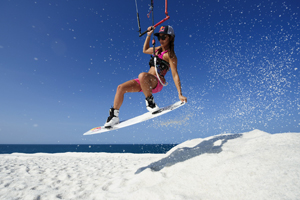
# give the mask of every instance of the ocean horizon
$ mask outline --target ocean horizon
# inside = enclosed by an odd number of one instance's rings
[[[147,153],[156,154],[165,153],[178,144],[0,144],[0,154],[24,153],[30,154],[39,153],[60,153],[75,152],[80,153],[78,152],[91,153],[142,153],[140,154]]]

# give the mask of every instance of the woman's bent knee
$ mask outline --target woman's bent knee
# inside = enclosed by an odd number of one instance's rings
[[[144,77],[144,73],[145,72],[141,73],[138,75],[138,79],[141,81]]]
[[[126,93],[126,91],[124,89],[123,84],[119,84],[121,85],[118,85],[117,90],[118,93]]]

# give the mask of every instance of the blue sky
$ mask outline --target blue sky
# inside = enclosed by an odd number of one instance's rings
[[[299,1],[252,0],[170,1],[168,7],[170,19],[164,23],[173,26],[176,35],[175,44],[175,51],[178,58],[178,69],[182,84],[183,93],[188,99],[188,104],[177,110],[156,119],[116,131],[90,136],[81,135],[93,127],[103,125],[108,116],[108,110],[112,106],[116,88],[119,84],[137,77],[140,72],[148,71],[149,56],[141,53],[145,37],[138,38],[135,1],[86,1],[80,0],[70,1],[62,0],[40,1],[2,0],[0,9],[0,144],[112,144],[179,143],[189,139],[225,133],[238,133],[258,129],[272,133],[300,131],[300,89],[299,80],[300,38]],[[120,111],[121,121],[145,113],[146,111],[143,93],[125,94],[124,103]],[[169,85],[154,97],[158,105],[162,107],[178,101],[177,91],[170,73],[166,76]],[[138,0],[142,31],[153,23],[147,17],[150,1]],[[164,2],[154,0],[154,17],[156,23],[164,18]]]

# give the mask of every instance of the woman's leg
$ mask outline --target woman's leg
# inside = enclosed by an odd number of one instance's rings
[[[144,73],[139,74],[139,79],[141,87],[146,98],[145,100],[146,102],[146,107],[148,111],[153,113],[154,112],[158,110],[159,108],[154,101],[154,99],[152,95],[152,90],[156,88],[158,84],[158,80],[157,79],[154,75],[147,73],[144,72]]]
[[[158,84],[157,79],[155,76],[149,73],[143,72],[144,73],[140,73],[138,79],[139,77],[140,85],[146,98],[152,96],[152,91],[157,85]]]
[[[123,102],[124,98],[124,94],[128,92],[137,92],[141,91],[141,86],[135,80],[131,80],[126,82],[122,84],[120,84],[117,88],[117,89],[114,100],[114,109],[119,110]]]

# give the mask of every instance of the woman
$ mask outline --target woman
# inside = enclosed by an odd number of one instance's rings
[[[165,78],[164,77],[168,70],[171,69],[172,74],[178,93],[180,100],[187,102],[187,98],[182,95],[180,79],[177,70],[177,58],[174,51],[174,42],[175,36],[173,28],[170,26],[162,26],[158,32],[153,35],[157,36],[161,46],[155,48],[155,55],[157,60],[156,65],[159,76],[159,80],[155,71],[154,62],[154,58],[153,56],[149,63],[151,69],[147,72],[143,72],[139,74],[138,78],[126,82],[118,86],[117,89],[114,101],[114,106],[110,110],[110,115],[107,120],[104,126],[107,128],[110,128],[119,123],[119,110],[123,102],[124,94],[128,92],[143,92],[146,98],[146,107],[148,111],[153,113],[159,109],[154,100],[152,93],[156,93],[161,91],[165,82]],[[155,28],[149,26],[146,39],[143,48],[143,53],[149,54],[153,54],[153,49],[150,45],[150,38]]]

